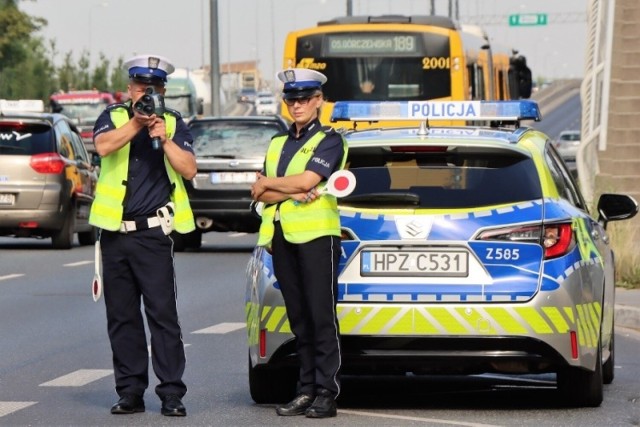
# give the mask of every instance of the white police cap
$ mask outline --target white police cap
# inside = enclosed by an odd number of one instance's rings
[[[174,72],[175,68],[169,61],[168,59],[162,56],[146,54],[133,57],[124,62],[124,68],[128,70],[129,76],[133,80],[148,84],[157,84],[164,85],[167,81],[167,75],[168,75]]]
[[[303,98],[311,96],[327,81],[327,77],[318,71],[305,68],[288,68],[277,73],[277,78],[284,83],[283,90],[283,99],[290,99]]]

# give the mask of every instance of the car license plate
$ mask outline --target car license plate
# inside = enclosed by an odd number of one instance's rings
[[[468,252],[464,250],[438,249],[421,249],[419,250],[391,251],[383,250],[366,250],[361,253],[361,275],[366,276],[416,276],[439,277],[468,277]]]
[[[242,184],[251,183],[255,182],[256,178],[255,172],[213,172],[210,176],[211,184]]]
[[[0,205],[13,205],[15,202],[15,195],[13,194],[9,194],[4,193],[0,194]]]

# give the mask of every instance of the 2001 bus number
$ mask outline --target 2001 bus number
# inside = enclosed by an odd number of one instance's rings
[[[422,59],[423,69],[450,69],[450,57],[426,57]]]

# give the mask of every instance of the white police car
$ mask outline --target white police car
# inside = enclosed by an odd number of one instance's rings
[[[598,406],[603,398],[603,383],[610,383],[614,376],[614,261],[606,229],[607,222],[634,217],[638,210],[637,202],[626,195],[603,194],[598,201],[598,218],[592,218],[575,182],[547,136],[528,127],[520,127],[520,120],[540,120],[537,105],[530,101],[484,102],[337,103],[334,110],[335,120],[424,119],[419,128],[395,128],[345,132],[349,147],[348,168],[358,180],[354,192],[339,200],[343,233],[338,305],[344,373],[451,373],[456,374],[507,373],[512,374],[557,373],[558,390],[571,406]],[[246,311],[249,351],[249,379],[252,398],[259,403],[285,401],[294,394],[297,370],[294,343],[268,249],[255,248],[247,269]],[[483,120],[490,126],[431,127],[433,120]]]

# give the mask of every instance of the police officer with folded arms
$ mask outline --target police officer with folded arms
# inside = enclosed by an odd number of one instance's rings
[[[139,55],[126,61],[125,66],[129,73],[128,91],[131,102],[110,105],[97,119],[94,129],[94,140],[97,153],[101,156],[101,170],[89,222],[100,229],[99,243],[102,251],[104,293],[109,337],[112,350],[116,389],[119,399],[111,408],[111,414],[128,414],[145,411],[143,396],[149,384],[148,372],[149,358],[141,305],[143,305],[151,337],[151,362],[159,383],[155,389],[162,402],[161,413],[167,416],[186,416],[186,409],[181,400],[188,389],[182,379],[185,367],[185,356],[176,303],[176,283],[171,232],[188,233],[196,228],[182,178],[191,179],[196,175],[196,160],[191,146],[193,138],[178,112],[166,110],[134,108],[143,97],[151,93],[156,103],[161,103],[167,76],[175,70],[166,58],[156,55]]]
[[[264,169],[252,187],[252,198],[264,203],[258,245],[272,247],[274,271],[282,293],[291,330],[296,339],[296,348],[300,364],[298,394],[291,402],[275,407],[280,416],[305,415],[311,418],[333,417],[337,415],[335,400],[340,392],[339,372],[341,363],[339,329],[336,314],[338,265],[340,254],[340,223],[336,197],[319,192],[333,172],[344,167],[348,147],[341,135],[329,128],[322,127],[318,115],[322,102],[322,86],[327,80],[323,74],[314,70],[296,68],[280,71],[277,76],[284,84],[283,99],[294,122],[288,131],[274,136],[266,153]]]

